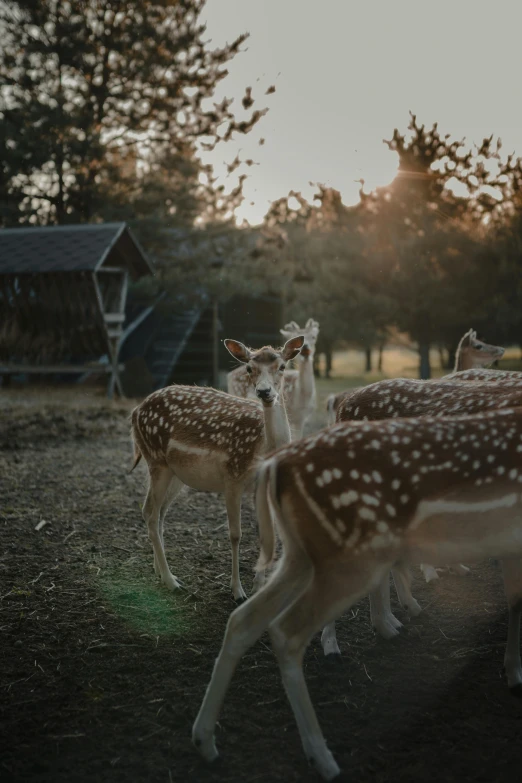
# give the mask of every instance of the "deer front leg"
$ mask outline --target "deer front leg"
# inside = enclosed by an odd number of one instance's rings
[[[246,600],[247,596],[243,589],[240,578],[239,571],[239,547],[241,539],[241,506],[242,488],[232,484],[225,489],[225,501],[227,510],[232,557],[232,566],[231,587],[234,599],[238,601]]]
[[[426,582],[430,583],[429,582],[439,578],[438,574],[436,570],[432,565],[426,564],[420,564],[420,568],[425,578]]]

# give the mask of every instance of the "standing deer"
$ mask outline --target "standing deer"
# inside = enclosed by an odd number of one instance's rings
[[[413,564],[428,560],[439,563],[500,558],[509,611],[508,636],[504,662],[508,685],[518,695],[522,689],[522,672],[519,637],[522,602],[522,409],[505,409],[471,416],[343,423],[283,448],[263,461],[259,472],[256,499],[262,547],[258,568],[265,568],[274,557],[273,511],[283,544],[283,555],[265,586],[231,614],[214,671],[193,728],[193,741],[208,762],[218,757],[213,734],[229,684],[239,660],[264,631],[268,630],[290,704],[294,713],[306,757],[326,781],[335,778],[340,770],[324,739],[303,677],[302,660],[310,638],[321,626],[334,620],[368,593],[375,593],[396,563]]]
[[[163,523],[169,506],[184,484],[196,490],[224,493],[232,552],[232,568],[231,589],[236,600],[246,599],[239,575],[239,546],[241,538],[241,499],[246,486],[252,482],[259,456],[290,441],[290,431],[282,393],[287,362],[297,355],[304,342],[303,336],[295,336],[281,349],[264,347],[254,352],[235,340],[225,340],[226,349],[239,361],[243,362],[261,406],[256,401],[238,398],[210,388],[173,385],[154,392],[132,411],[132,434],[135,451],[134,469],[143,455],[147,463],[149,474],[149,486],[143,510],[154,552],[154,569],[166,586],[176,590],[180,585],[167,564],[163,541]]]
[[[443,377],[454,380],[491,380],[493,374],[503,377],[506,371],[486,371],[482,372],[477,368],[482,368],[501,358],[504,354],[504,348],[487,344],[477,339],[475,330],[469,329],[459,341],[455,357],[455,365],[453,373]],[[354,390],[350,389],[345,391],[330,395],[327,400],[327,420],[329,425],[335,423],[337,409],[344,398],[351,395]]]
[[[411,416],[427,416],[446,417],[512,407],[522,406],[522,380],[513,378],[510,384],[478,383],[457,383],[451,378],[427,383],[419,380],[401,379],[381,381],[359,389],[341,402],[337,412],[337,422],[377,420]],[[396,636],[401,625],[390,610],[389,581],[382,585],[382,592],[370,598],[372,624],[382,637],[389,638]],[[393,569],[392,574],[401,605],[412,615],[420,613],[420,606],[410,593],[411,577],[408,568],[398,565]],[[323,630],[322,643],[325,655],[339,653],[333,622]],[[405,468],[414,467],[423,454],[412,446],[409,458],[404,464]],[[433,565],[421,563],[421,568],[427,581],[438,577]],[[490,439],[494,447],[501,452],[504,448],[494,430],[483,437],[486,441]],[[459,574],[467,573],[469,569],[456,562],[454,568]],[[391,453],[392,462],[398,464],[398,452],[394,449]],[[391,437],[392,444],[399,445],[400,441],[396,435]],[[442,448],[447,451],[451,450],[450,444],[445,444]],[[461,460],[468,461],[465,454]],[[421,467],[420,472],[428,470]],[[457,449],[456,456],[461,458]],[[494,461],[491,455],[489,461]]]
[[[304,335],[304,344],[296,360],[298,366],[298,370],[288,370],[285,377],[285,401],[292,437],[297,438],[302,436],[306,422],[315,410],[316,400],[315,379],[313,369],[313,361],[319,329],[319,323],[310,318],[304,327],[300,328],[296,322],[292,321],[279,331],[287,339],[300,335]],[[247,397],[252,394],[252,390],[245,367],[241,366],[228,373],[227,383],[228,393],[242,397]]]

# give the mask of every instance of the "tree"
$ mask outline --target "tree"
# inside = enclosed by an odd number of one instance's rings
[[[202,167],[197,155],[198,145],[210,148],[238,133],[248,133],[267,110],[252,109],[251,89],[247,87],[241,110],[234,112],[230,98],[212,104],[215,88],[227,75],[226,64],[241,50],[246,34],[221,48],[210,49],[204,40],[205,26],[198,20],[206,0],[164,0],[155,3],[142,0],[87,0],[80,4],[65,0],[21,0],[0,5],[0,28],[3,44],[0,54],[0,149],[4,155],[0,176],[0,219],[3,225],[36,222],[44,224],[91,221],[115,214],[130,217],[154,214],[175,224],[192,224],[197,215],[209,219],[226,214],[237,202],[237,188],[230,194],[213,189],[212,173]]]
[[[494,145],[492,137],[484,140],[481,146],[473,151],[465,148],[464,141],[452,141],[449,135],[441,136],[436,123],[427,130],[412,114],[407,134],[401,134],[396,128],[391,140],[386,142],[389,148],[399,155],[399,172],[392,184],[363,197],[363,205],[373,222],[373,251],[385,256],[391,273],[389,293],[400,306],[396,310],[396,325],[411,336],[419,345],[421,377],[430,377],[429,352],[430,345],[459,334],[463,327],[463,318],[472,311],[465,281],[476,268],[478,240],[485,237],[484,214],[496,210],[498,201],[486,193],[498,183],[484,162],[497,156],[500,144]],[[465,195],[456,195],[452,186],[456,182],[465,187]]]

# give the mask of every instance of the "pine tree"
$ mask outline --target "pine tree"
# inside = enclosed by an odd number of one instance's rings
[[[91,221],[117,214],[128,217],[148,210],[171,221],[189,223],[202,212],[209,217],[223,214],[238,195],[237,188],[230,197],[213,189],[212,175],[207,172],[207,185],[201,183],[203,168],[197,156],[198,143],[210,148],[238,133],[248,133],[266,111],[253,109],[250,87],[237,115],[230,99],[212,103],[215,88],[227,75],[226,64],[239,53],[247,37],[243,35],[221,48],[210,48],[205,41],[205,26],[198,20],[206,0],[120,0],[73,2],[66,0],[21,0],[0,4],[0,32],[3,38],[0,53],[0,225],[36,222],[44,224]]]

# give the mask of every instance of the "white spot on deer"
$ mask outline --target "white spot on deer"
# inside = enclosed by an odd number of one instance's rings
[[[513,480],[517,478],[518,472],[519,471],[515,468],[511,469],[508,475],[509,475],[509,478]]]
[[[365,519],[369,521],[374,521],[376,518],[376,513],[371,509],[365,506],[359,509],[358,514],[360,518]]]
[[[335,479],[339,479],[342,478],[342,471],[337,468],[334,468],[332,472],[333,476]]]
[[[399,499],[402,504],[406,504],[409,502],[410,498],[407,494],[402,494]]]
[[[372,505],[377,506],[379,505],[379,500],[375,497],[371,495],[367,494],[362,494],[361,498],[364,503],[368,505]]]
[[[391,481],[391,486],[393,490],[397,490],[400,486],[401,485],[401,481],[399,479],[395,479]]]
[[[324,482],[321,476],[317,477],[316,478],[316,483],[319,487],[323,487],[324,486]]]
[[[502,466],[498,466],[496,470],[498,475],[503,475],[505,472],[505,468]]]
[[[313,472],[314,468],[314,464],[312,463],[308,463],[306,467],[306,470],[309,472]]]
[[[379,521],[376,526],[377,530],[381,533],[386,533],[389,529],[389,527],[387,523],[383,521]]]
[[[353,469],[350,472],[350,477],[355,480],[359,478],[359,473],[357,470]]]
[[[357,492],[353,490],[348,490],[350,491],[345,492],[340,495],[340,503],[344,506],[348,506],[358,500],[359,496]]]
[[[332,479],[332,475],[331,471],[327,470],[323,470],[322,477],[325,484],[331,483]]]

